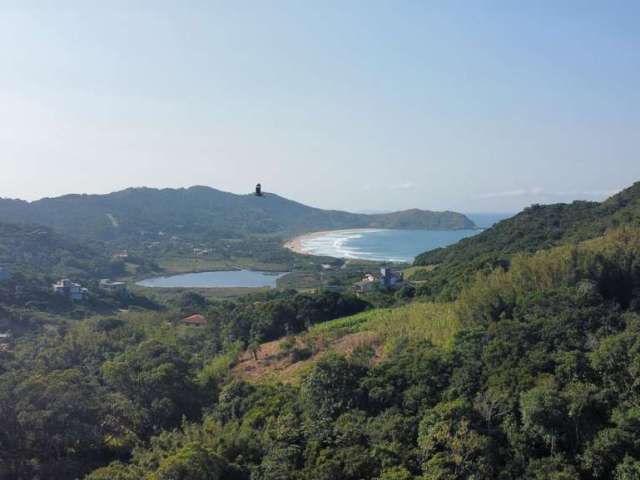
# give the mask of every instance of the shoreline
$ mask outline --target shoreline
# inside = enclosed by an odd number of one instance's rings
[[[323,256],[321,255],[315,254],[305,249],[302,242],[318,237],[333,233],[340,233],[344,234],[387,230],[380,228],[354,228],[350,229],[342,229],[318,231],[300,235],[286,241],[282,246],[298,254],[310,256]]]

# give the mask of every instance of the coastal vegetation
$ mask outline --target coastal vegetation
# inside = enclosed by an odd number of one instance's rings
[[[166,1],[0,0],[0,373],[0,480],[640,480],[640,160],[640,1],[608,1],[218,0]]]
[[[414,264],[418,266],[430,266],[432,271],[417,272],[413,279],[423,281],[421,294],[448,300],[455,298],[463,286],[478,272],[487,272],[497,267],[508,268],[511,257],[518,252],[532,252],[558,245],[571,244],[604,234],[607,230],[627,226],[640,227],[640,181],[601,203],[580,201],[569,204],[532,205],[511,218],[502,221],[475,236],[464,239],[453,245],[426,252],[416,257]]]
[[[411,277],[426,276],[416,289],[359,296],[331,291],[275,290],[222,299],[187,290],[168,292],[151,300],[142,294],[126,305],[105,294],[106,310],[96,300],[73,304],[37,287],[63,263],[41,263],[46,273],[15,272],[0,284],[0,314],[10,335],[0,350],[0,478],[85,478],[89,480],[178,479],[298,480],[419,479],[542,479],[627,480],[638,478],[640,466],[640,233],[635,214],[639,197],[636,186],[604,204],[532,208],[520,218],[484,231],[479,244],[470,239],[433,254],[435,267],[413,268]],[[573,210],[579,218],[546,241],[521,218],[549,227],[555,214],[570,217]],[[41,242],[40,256],[59,251],[56,242]],[[195,313],[206,319],[200,328],[181,321]],[[464,264],[476,256],[497,261]],[[86,268],[87,284],[96,280]],[[449,291],[433,281],[440,278]]]

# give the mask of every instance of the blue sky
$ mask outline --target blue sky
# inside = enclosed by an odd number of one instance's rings
[[[203,184],[238,193],[249,191],[258,180],[270,191],[323,208],[386,210],[413,207],[467,211],[514,211],[532,203],[602,198],[640,179],[640,6],[638,2],[429,2],[425,1],[87,2],[9,2],[0,5],[0,135],[1,155],[0,196],[32,199],[71,192],[103,193],[132,186],[183,186]]]

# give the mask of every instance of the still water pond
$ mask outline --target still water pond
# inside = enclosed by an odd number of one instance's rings
[[[141,281],[136,284],[146,287],[179,288],[221,288],[244,287],[276,287],[276,280],[287,273],[283,273],[243,270],[235,270],[231,271],[216,271],[184,274],[169,276],[149,278]]]

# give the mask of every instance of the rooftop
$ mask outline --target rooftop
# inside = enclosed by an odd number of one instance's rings
[[[206,318],[202,315],[198,314],[195,314],[188,317],[182,319],[182,323],[190,325],[207,325],[208,322]]]

